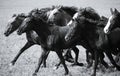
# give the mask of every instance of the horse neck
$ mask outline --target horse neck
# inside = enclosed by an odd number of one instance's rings
[[[34,31],[37,33],[40,38],[42,42],[44,42],[48,39],[47,38],[51,33],[50,29],[48,28],[50,28],[48,24],[48,26],[43,24],[43,26],[47,26],[43,28],[39,27],[42,25],[38,25],[34,27]]]
[[[94,39],[92,40],[96,40],[97,37],[98,39],[98,35],[97,30],[98,32],[97,24],[89,23],[84,25],[87,27],[82,31],[84,32],[83,35],[85,37],[90,39],[88,40]]]

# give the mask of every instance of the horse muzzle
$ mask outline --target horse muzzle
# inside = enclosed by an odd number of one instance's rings
[[[6,37],[9,36],[9,35],[6,31],[4,34]]]

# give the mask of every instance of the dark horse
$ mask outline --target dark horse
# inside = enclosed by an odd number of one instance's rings
[[[27,49],[32,46],[36,44],[40,45],[39,40],[39,38],[35,31],[30,31],[26,32],[26,37],[28,42],[24,45],[24,46],[19,52],[13,60],[12,60],[10,65],[14,65],[17,60],[22,53]],[[12,33],[17,30],[20,25],[21,25],[23,21],[23,20],[28,16],[23,13],[16,15],[15,13],[9,21],[6,29],[6,30],[4,34],[6,35],[4,36],[8,36]],[[42,18],[46,20],[46,17],[43,17],[47,15],[44,14],[51,10],[53,9],[51,8],[43,8],[38,11],[42,13],[38,14],[43,16]],[[66,52],[65,56],[63,57],[68,61],[73,62],[73,58],[72,57],[69,53],[70,52]],[[31,14],[35,12],[36,10],[37,9],[33,9],[30,13]],[[45,68],[46,66],[46,62],[45,60],[43,65],[44,65]],[[76,50],[76,48],[73,48],[73,50]],[[70,6],[69,9],[71,8]]]
[[[93,76],[96,76],[96,70],[99,58],[100,58],[100,62],[102,63],[103,62],[103,58],[101,61],[101,57],[103,54],[104,51],[108,57],[113,65],[119,70],[120,70],[120,68],[116,63],[113,58],[111,54],[113,49],[115,51],[117,50],[115,49],[119,47],[116,47],[114,49],[113,45],[114,41],[118,42],[115,40],[110,39],[113,38],[113,37],[116,32],[114,33],[113,31],[113,34],[108,36],[104,34],[103,29],[105,27],[101,27],[104,25],[99,22],[100,21],[99,16],[96,15],[93,9],[89,8],[82,8],[84,9],[80,9],[80,11],[73,16],[73,19],[68,23],[70,27],[71,25],[71,30],[69,30],[67,36],[66,34],[65,40],[70,43],[71,41],[76,40],[83,39],[87,41],[88,41],[88,42],[93,49],[93,50],[95,53],[95,63]],[[120,30],[119,28],[117,32],[120,32]],[[97,16],[98,20],[94,18],[96,18]],[[119,38],[118,41],[120,41]],[[76,38],[77,37],[79,38]]]
[[[14,65],[17,60],[22,53],[27,49],[32,46],[36,44],[40,45],[39,38],[35,31],[29,31],[27,32],[26,33],[26,37],[28,42],[24,45],[24,46],[19,52],[13,60],[12,60],[10,65]],[[22,14],[17,14],[19,15],[14,14],[12,18],[10,19],[8,23],[7,28],[4,34],[6,35],[4,36],[8,36],[12,33],[17,30],[22,23],[23,21],[27,16],[27,14],[26,16],[23,12]],[[43,8],[37,11],[39,11],[39,17],[43,16],[42,17],[45,21],[47,18],[45,13],[46,13],[51,10],[53,9],[51,8]],[[67,61],[72,62],[73,62],[73,59],[70,53],[68,52],[67,51],[64,57]],[[30,15],[34,13],[34,11],[35,13],[37,9],[33,9],[29,14]],[[46,67],[46,58],[43,63],[44,63],[43,66]],[[76,50],[76,53],[78,49],[76,47],[71,49]],[[64,7],[64,10],[68,10],[68,7]],[[69,9],[72,9],[70,6]],[[56,8],[55,6],[54,8]]]
[[[104,29],[104,31],[106,34],[113,30],[114,29],[118,27],[120,27],[120,12],[116,9],[115,8],[113,12],[112,7],[110,10],[112,15],[110,16],[108,21]]]
[[[40,45],[39,41],[39,37],[36,33],[35,31],[29,31],[25,33],[27,34],[26,35],[27,41],[25,45],[23,47],[18,53],[15,57],[11,62],[10,65],[14,65],[21,54],[27,49],[36,44]],[[6,35],[4,36],[8,36],[19,28],[23,21],[23,20],[28,16],[23,13],[20,14],[16,15],[18,14],[14,14],[12,18],[9,20],[6,30],[4,34]],[[43,66],[46,67],[46,62],[44,59]]]
[[[18,58],[22,53],[23,52],[28,48],[35,44],[41,45],[40,39],[36,33],[37,32],[32,31],[28,31],[27,33],[26,31],[26,34],[28,42],[26,44],[20,51],[16,56],[12,62],[11,62],[14,66],[14,64]],[[22,15],[18,15],[16,16],[14,15],[13,19],[11,19],[8,25],[10,25],[7,27],[9,27],[7,31],[5,33],[6,37],[7,36],[17,29],[21,24],[26,17],[23,13]],[[46,16],[45,18],[44,15],[42,12],[46,13],[44,12],[46,12],[45,9],[41,9],[43,10],[39,11],[39,17],[43,17],[41,18],[45,20],[46,20]],[[68,51],[67,53],[64,57],[66,59],[68,59],[66,60],[71,62],[71,60],[68,60],[72,57],[70,55],[66,55],[69,54]],[[30,12],[30,15],[35,14],[35,11],[37,10],[32,10],[32,12]],[[78,49],[76,47],[72,47],[72,49],[77,51]],[[46,57],[42,60],[46,60],[47,57]],[[82,64],[81,64],[79,65],[84,65]],[[78,64],[77,62],[76,64]],[[65,10],[65,7],[64,8]],[[68,7],[67,8],[68,10]],[[41,16],[40,15],[41,13]],[[73,63],[73,60],[72,61]],[[45,62],[44,63],[45,65]]]
[[[61,61],[61,62],[63,65],[65,69],[65,74],[68,74],[69,72],[64,60],[63,55],[62,57],[62,52],[61,50],[68,48],[75,47],[75,45],[71,44],[73,45],[67,46],[65,41],[64,38],[67,33],[68,29],[69,31],[70,26],[57,26],[54,24],[50,25],[52,24],[47,23],[43,20],[39,18],[39,20],[37,17],[37,20],[34,16],[30,16],[30,17],[25,18],[22,24],[19,28],[17,32],[19,35],[27,31],[33,30],[39,35],[41,44],[42,48],[43,46],[44,53],[43,51],[41,57],[43,58],[40,58],[39,63],[37,69],[36,69],[34,74],[36,74],[38,72],[40,65],[46,54],[46,52],[50,51],[51,50],[55,51],[59,57]]]
[[[49,16],[48,16],[48,19],[47,22],[52,23],[54,22],[55,24],[63,26],[67,25],[67,24],[72,18],[71,16],[73,16],[78,11],[78,9],[75,10],[75,8],[73,7],[72,8],[74,8],[74,10],[72,9],[70,10],[70,12],[68,11],[68,8],[66,9],[66,7],[60,6],[60,7],[54,9],[49,12]],[[87,61],[88,65],[87,67],[89,68],[90,67],[92,66],[92,57],[91,57],[91,54],[92,52],[89,51],[92,51],[91,47],[87,43],[86,41],[82,41],[82,46],[86,48],[86,61]],[[106,19],[105,17],[102,17],[102,19]],[[68,15],[69,13],[71,13],[71,16]],[[78,56],[79,52],[75,55]],[[65,10],[65,11],[64,10]],[[73,13],[72,13],[73,12]],[[67,13],[68,13],[68,14]],[[84,46],[83,45],[84,45]]]

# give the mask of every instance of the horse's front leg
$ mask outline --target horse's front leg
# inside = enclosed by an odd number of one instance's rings
[[[110,61],[120,72],[120,66],[118,66],[112,56],[111,52],[109,52],[110,50],[111,49],[105,51],[105,52],[107,56],[110,60]]]
[[[43,67],[46,67],[46,61],[48,56],[50,52],[51,51],[47,51],[47,52],[44,59],[43,60]]]
[[[35,70],[35,73],[34,71],[33,76],[37,76],[37,72],[38,72],[41,65],[48,51],[42,48],[42,53],[39,59],[37,67]]]
[[[78,62],[79,50],[77,47],[72,47],[73,50],[75,54],[75,58],[74,63],[73,65],[77,65],[82,66],[85,64],[81,63]]]
[[[92,50],[96,52],[94,53],[95,55],[95,59],[94,70],[92,76],[96,76],[96,71],[98,63],[99,55],[99,50]]]
[[[27,49],[33,45],[33,43],[27,42],[24,46],[18,53],[12,61],[11,60],[11,65],[14,65],[17,60],[22,53]]]
[[[93,57],[92,59],[93,53],[92,55],[88,49],[86,51],[86,61],[88,65],[87,64],[87,68],[90,68],[92,66],[93,62]]]
[[[65,70],[65,74],[66,76],[69,72],[69,71],[65,63],[64,56],[63,58],[62,51],[61,50],[57,50],[56,52],[61,61],[62,65],[63,64]]]

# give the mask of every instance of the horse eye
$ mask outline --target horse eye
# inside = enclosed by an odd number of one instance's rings
[[[54,15],[57,15],[59,13],[54,13]]]
[[[74,21],[73,17],[72,20],[73,21]]]

